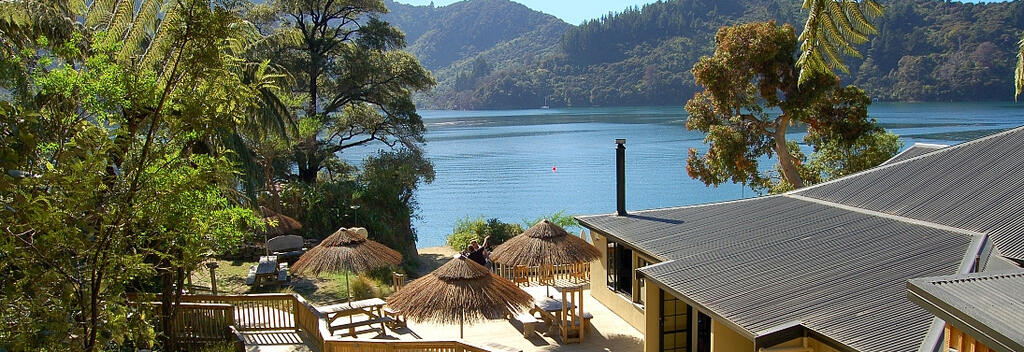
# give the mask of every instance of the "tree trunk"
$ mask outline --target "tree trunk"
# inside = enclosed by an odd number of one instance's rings
[[[789,150],[786,139],[786,133],[790,119],[784,114],[777,120],[774,134],[775,150],[776,154],[779,158],[779,162],[782,173],[782,178],[796,189],[803,188],[803,183],[795,164],[796,162]]]

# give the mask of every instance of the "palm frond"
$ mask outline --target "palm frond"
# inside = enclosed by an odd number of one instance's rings
[[[840,54],[857,57],[861,55],[854,45],[862,44],[868,41],[870,35],[877,34],[877,30],[869,17],[877,17],[884,13],[883,7],[874,0],[805,0],[802,7],[809,10],[805,27],[799,38],[801,42],[801,53],[797,63],[800,70],[799,82],[803,83],[818,73],[835,77],[835,69],[848,73],[848,67],[843,63]]]

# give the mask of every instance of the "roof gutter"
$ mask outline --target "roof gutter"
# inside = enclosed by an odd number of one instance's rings
[[[991,247],[986,234],[977,234],[973,236],[970,244],[967,249],[958,269],[956,274],[966,274],[975,271],[979,272],[983,270],[988,260],[988,256],[991,252]],[[946,322],[937,315],[932,321],[927,334],[917,352],[934,352],[940,350],[944,339],[944,333]],[[908,289],[908,299],[911,301],[920,305],[926,304],[938,308],[937,306],[924,299],[919,295],[925,292],[917,292],[914,286],[908,281],[907,285]]]
[[[752,342],[756,342],[756,335],[746,329],[741,327],[730,320],[716,313],[705,306],[693,300],[676,290],[671,288],[664,283],[648,275],[643,275],[642,271],[638,269],[637,273],[642,275],[643,278],[653,283],[662,290],[671,294],[679,300],[707,315],[713,319],[735,331]],[[646,268],[657,266],[665,265],[674,261],[671,260],[645,267]]]

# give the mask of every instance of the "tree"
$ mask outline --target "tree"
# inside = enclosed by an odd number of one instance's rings
[[[301,33],[301,44],[286,52],[282,62],[293,72],[301,72],[297,78],[299,90],[306,95],[307,102],[305,110],[299,121],[300,135],[295,147],[295,156],[299,179],[307,183],[315,182],[318,172],[323,169],[325,161],[345,149],[377,141],[392,147],[400,145],[413,150],[422,142],[423,124],[411,100],[411,92],[426,89],[436,84],[431,76],[411,54],[396,50],[405,46],[404,37],[400,31],[386,22],[380,21],[376,16],[387,11],[381,0],[277,0],[274,5],[282,15],[279,25],[293,27]]]
[[[147,1],[93,1],[88,8],[78,6],[57,22],[73,21],[71,34],[50,38],[44,32],[22,31],[35,36],[14,41],[7,30],[0,34],[16,55],[0,57],[0,66],[18,69],[23,80],[0,87],[15,93],[0,100],[0,170],[5,175],[0,185],[0,266],[4,279],[0,286],[0,320],[5,321],[3,349],[96,350],[115,344],[142,347],[152,344],[154,322],[146,309],[126,303],[126,292],[161,291],[161,307],[155,316],[160,332],[168,332],[185,276],[212,252],[226,251],[241,240],[247,228],[256,224],[255,214],[230,201],[234,183],[233,165],[217,146],[223,136],[217,135],[253,105],[253,98],[232,68],[236,62],[221,50],[238,18],[222,7],[203,0]],[[158,336],[163,349],[175,350],[175,341],[165,334]],[[41,2],[27,1],[18,3],[35,6]]]
[[[861,57],[860,52],[853,46],[867,42],[869,35],[877,34],[877,30],[868,18],[880,16],[884,13],[882,6],[873,0],[804,0],[803,8],[810,10],[804,28],[799,38],[801,54],[797,63],[801,70],[799,80],[801,84],[818,75],[835,76],[834,70],[838,69],[845,73],[850,73],[840,56],[845,55]]]
[[[789,126],[804,123],[808,131],[804,141],[824,152],[832,150],[824,147],[829,143],[848,148],[865,136],[883,132],[867,114],[868,99],[860,89],[840,87],[836,79],[826,75],[816,75],[801,85],[798,81],[798,70],[794,56],[797,40],[794,29],[790,25],[779,26],[772,22],[759,22],[721,28],[716,36],[716,48],[713,56],[701,58],[693,68],[694,80],[705,88],[685,105],[690,116],[686,128],[705,132],[709,149],[701,155],[697,149],[690,149],[687,164],[687,174],[709,185],[717,185],[727,181],[746,184],[758,191],[804,187],[806,181],[816,181],[819,177],[810,177],[798,146],[785,139]],[[778,179],[759,171],[759,158],[778,157]],[[854,152],[841,157],[845,160],[860,155]],[[834,170],[819,169],[818,173],[836,174]],[[780,182],[788,185],[779,189]]]

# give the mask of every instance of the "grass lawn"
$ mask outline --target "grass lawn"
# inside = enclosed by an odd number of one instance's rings
[[[346,292],[345,275],[340,273],[325,273],[317,277],[310,277],[291,275],[290,283],[277,287],[252,288],[244,283],[250,267],[257,262],[217,260],[218,266],[216,270],[218,293],[225,294],[268,293],[279,292],[298,293],[313,304],[321,305],[340,302],[346,299]],[[354,275],[347,272],[354,299],[362,299],[374,297],[385,297],[390,294],[390,270],[384,270],[368,275]],[[192,292],[199,293],[210,293],[210,274],[208,269],[202,268],[192,273]],[[388,278],[385,282],[382,278]]]

